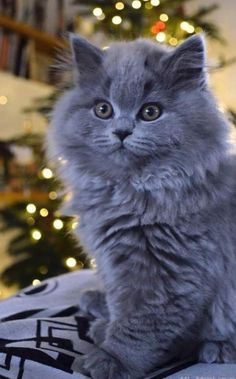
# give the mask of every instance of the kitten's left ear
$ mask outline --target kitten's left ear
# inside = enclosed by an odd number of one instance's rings
[[[205,70],[206,56],[205,41],[202,35],[196,35],[191,37],[190,37],[185,41],[166,57],[163,63],[165,71],[172,81],[172,85],[178,86],[196,84],[204,87],[206,83],[206,75]]]
[[[70,34],[70,41],[74,60],[78,70],[80,76],[88,74],[90,75],[96,72],[100,65],[101,66],[104,54],[104,51],[97,47],[92,44],[85,39],[75,34]]]

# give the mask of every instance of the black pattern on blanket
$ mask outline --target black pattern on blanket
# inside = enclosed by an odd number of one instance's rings
[[[91,342],[86,335],[89,324],[88,320],[80,316],[76,301],[81,290],[85,287],[93,287],[95,279],[87,270],[51,279],[37,286],[27,288],[15,296],[0,303],[0,379],[40,379],[49,377],[60,379],[68,379],[73,378],[84,379],[82,367],[82,356],[92,348]]]

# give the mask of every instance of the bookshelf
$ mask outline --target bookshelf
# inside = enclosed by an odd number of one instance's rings
[[[68,44],[62,39],[42,31],[22,22],[17,21],[9,17],[4,15],[0,15],[0,28],[2,28],[15,33],[22,36],[35,42],[35,47],[42,52],[48,55],[53,55],[57,49],[62,49],[68,47]]]

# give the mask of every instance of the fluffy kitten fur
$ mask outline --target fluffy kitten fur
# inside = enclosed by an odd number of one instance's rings
[[[104,296],[98,292],[84,294],[80,301],[82,307],[99,318],[93,323],[90,333],[97,344],[95,350],[85,358],[85,367],[93,379],[110,379],[141,378],[148,372],[170,360],[196,354],[202,362],[236,362],[236,219],[234,158],[229,155],[227,142],[228,126],[207,85],[205,69],[205,52],[204,41],[201,36],[193,36],[173,50],[143,39],[131,42],[115,43],[107,50],[103,51],[77,36],[73,36],[71,41],[77,73],[74,88],[67,92],[55,107],[51,131],[49,136],[52,154],[67,159],[67,164],[62,167],[61,176],[72,191],[71,207],[73,214],[80,215],[80,224],[77,232],[89,252],[96,258],[100,275],[104,284],[107,302],[106,308]],[[142,105],[151,102],[159,103],[163,112],[157,120],[150,122],[143,121],[137,116]],[[97,100],[106,100],[112,104],[114,111],[113,117],[106,120],[95,117],[94,106]],[[132,132],[122,143],[114,133],[118,128]]]

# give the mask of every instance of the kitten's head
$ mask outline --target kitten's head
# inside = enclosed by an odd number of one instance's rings
[[[226,125],[207,86],[205,67],[205,50],[203,37],[198,35],[191,37],[174,49],[169,49],[148,40],[141,39],[130,42],[114,43],[109,49],[101,50],[80,37],[72,36],[71,42],[76,69],[75,86],[56,106],[54,116],[53,138],[57,152],[63,155],[74,164],[83,162],[83,166],[95,171],[101,169],[111,174],[130,173],[149,169],[157,174],[159,170],[173,172],[177,175],[192,175],[195,169],[201,172],[216,165],[224,148]]]

